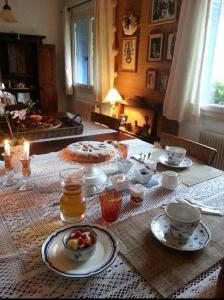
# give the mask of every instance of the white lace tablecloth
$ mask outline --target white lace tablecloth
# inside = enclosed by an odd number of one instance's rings
[[[43,242],[54,230],[65,225],[60,221],[58,204],[60,196],[59,174],[60,170],[71,165],[62,161],[57,156],[56,152],[42,155],[34,156],[32,162],[32,180],[35,185],[34,190],[27,192],[19,192],[15,190],[5,190],[1,188],[0,197],[0,297],[16,298],[20,297],[49,298],[66,298],[70,297],[79,298],[151,298],[160,297],[125,259],[120,254],[111,266],[99,275],[85,279],[71,279],[62,277],[49,270],[42,261],[40,251]],[[142,206],[136,207],[130,202],[128,194],[123,197],[122,208],[119,220],[124,219],[131,215],[138,214],[150,208],[159,206],[172,200],[178,196],[190,196],[199,202],[214,206],[224,212],[224,175],[191,187],[180,184],[175,191],[167,191],[160,186],[161,174],[156,173],[153,179],[159,183],[148,189]],[[220,267],[216,265],[209,270],[191,282],[183,289],[175,293],[174,298],[212,298],[217,277]],[[84,222],[102,224],[98,196],[95,195],[87,198],[87,212]],[[142,152],[147,153],[152,151],[152,145],[136,139],[124,142],[129,144],[129,156]],[[114,163],[100,164],[106,170],[114,168]]]

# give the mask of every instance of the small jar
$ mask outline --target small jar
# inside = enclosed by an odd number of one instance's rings
[[[131,194],[130,199],[133,203],[137,205],[141,205],[144,199],[145,192],[145,188],[140,184],[135,184],[133,185],[129,185],[129,189],[130,193]]]

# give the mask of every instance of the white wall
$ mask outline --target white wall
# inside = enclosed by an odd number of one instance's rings
[[[63,42],[63,15],[60,10],[64,7],[65,0],[9,0],[9,5],[11,8],[18,21],[17,23],[12,23],[0,22],[0,32],[12,32],[24,34],[44,35],[47,38],[43,40],[43,43],[50,44],[54,44],[56,47],[56,62],[57,82],[58,100],[59,110],[63,110],[63,99],[65,99],[64,90],[64,65]],[[2,7],[4,2],[1,0],[0,5]]]

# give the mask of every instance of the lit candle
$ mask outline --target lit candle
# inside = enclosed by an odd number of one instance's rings
[[[30,146],[29,142],[25,141],[24,140],[23,151],[23,159],[29,159],[29,150]]]
[[[4,142],[4,146],[5,154],[6,156],[10,156],[10,144],[8,140],[5,140]]]

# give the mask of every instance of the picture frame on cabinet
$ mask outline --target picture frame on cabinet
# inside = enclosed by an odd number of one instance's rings
[[[151,10],[151,14],[149,24],[155,24],[153,25],[164,23],[172,22],[176,21],[177,17],[177,1],[179,0],[152,0]]]
[[[162,60],[163,40],[163,33],[156,33],[154,34],[150,34],[149,38],[148,47],[148,55],[147,60],[150,61],[160,61]]]
[[[156,79],[157,71],[154,69],[148,69],[146,73],[146,88],[147,88],[151,90],[155,90],[156,88]]]
[[[123,71],[136,72],[137,66],[137,37],[125,37],[123,38],[122,39],[122,49],[121,56],[122,54],[121,63],[121,71]]]
[[[176,38],[176,32],[169,32],[168,34],[167,41],[166,56],[166,60],[171,60],[173,59],[173,55],[175,46]]]
[[[163,70],[165,71],[160,71],[159,73],[158,88],[161,91],[166,91],[167,86],[169,77],[169,71],[167,70]]]

